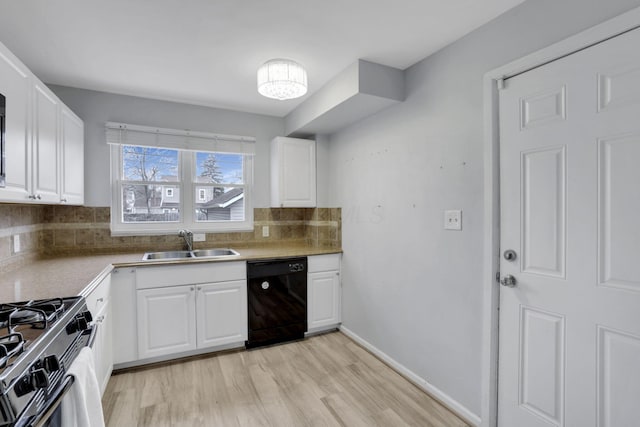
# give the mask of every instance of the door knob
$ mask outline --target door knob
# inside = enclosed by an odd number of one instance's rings
[[[505,275],[500,281],[501,285],[504,286],[512,288],[516,286],[517,281],[513,275]]]

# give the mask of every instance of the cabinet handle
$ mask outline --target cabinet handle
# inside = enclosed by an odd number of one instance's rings
[[[36,195],[36,197],[38,200],[42,200],[40,199],[42,198],[40,194]]]
[[[199,285],[197,288],[197,290],[201,290],[202,289]]]
[[[100,316],[99,316],[97,320],[98,323],[102,323],[104,319],[104,315]]]
[[[191,288],[190,286],[190,290],[193,291],[196,289],[192,286]]]
[[[98,298],[97,301],[98,302],[104,302],[104,298],[100,297],[102,298]]]
[[[67,199],[66,198],[62,198],[61,201],[61,203],[66,203],[67,201]]]
[[[36,196],[32,194],[30,194],[29,196],[28,194],[28,199],[33,200],[37,199],[36,198]]]

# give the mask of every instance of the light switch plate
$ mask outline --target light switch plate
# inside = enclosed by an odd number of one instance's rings
[[[206,234],[204,233],[194,233],[193,236],[193,241],[196,242],[202,242],[206,241]]]
[[[462,210],[444,210],[444,229],[449,230],[462,230]]]
[[[21,235],[17,234],[13,236],[13,253],[16,254],[20,252],[21,250],[20,236]]]
[[[269,237],[269,226],[263,226],[262,229],[262,236],[265,237]]]

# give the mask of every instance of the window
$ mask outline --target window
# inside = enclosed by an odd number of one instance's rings
[[[251,201],[252,157],[253,143],[247,148],[247,141],[226,136],[221,144],[220,137],[199,133],[195,138],[191,132],[151,129],[138,126],[107,123],[107,140],[111,145],[112,188],[111,221],[112,233],[133,235],[170,233],[186,227],[195,232],[236,231],[253,229],[253,213]]]

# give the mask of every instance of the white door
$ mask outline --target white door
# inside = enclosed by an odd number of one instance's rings
[[[61,171],[61,203],[81,205],[84,201],[84,122],[79,118],[66,107],[62,105],[61,114],[62,137],[61,140],[61,156],[62,160]]]
[[[196,324],[195,301],[195,286],[177,286],[173,287],[139,290],[137,294],[138,318],[138,353],[140,359],[172,354],[196,349]]]
[[[28,70],[0,42],[0,94],[5,96],[6,106],[5,113],[6,121],[5,125],[6,175],[6,187],[0,189],[0,201],[11,201],[24,202],[28,200],[30,186],[29,147],[30,141],[29,128],[29,96],[31,89],[31,83]]]
[[[246,292],[247,286],[246,280],[235,281],[210,284],[198,285],[197,304],[197,344],[198,348],[234,343],[243,343],[247,338],[247,296]]]
[[[319,272],[309,273],[308,278],[307,310],[308,314],[308,329],[311,331],[316,328],[336,325],[341,322],[340,297],[340,279],[338,271],[328,271],[324,272]]]
[[[34,186],[33,191],[38,202],[59,202],[60,198],[59,193],[58,164],[59,148],[58,144],[59,138],[58,113],[59,103],[51,91],[39,82],[34,85],[34,97],[35,107],[33,153],[33,182]]]
[[[640,217],[640,33],[636,30],[510,79],[500,92],[501,172],[501,251],[512,249],[517,255],[511,261],[501,258],[501,277],[512,275],[516,282],[514,287],[501,286],[500,296],[500,329],[498,424],[505,427],[555,426],[582,427],[595,426],[626,427],[640,425]]]

